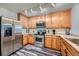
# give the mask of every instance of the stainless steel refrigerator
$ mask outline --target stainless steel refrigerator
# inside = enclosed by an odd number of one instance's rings
[[[14,51],[16,51],[21,48],[23,47],[23,40],[22,42],[23,38],[22,31],[22,26],[18,21],[14,21],[14,37],[15,35],[14,40]]]
[[[0,17],[0,55],[6,56],[7,55],[11,54],[13,51],[13,32],[12,34],[13,28],[13,21],[10,19],[4,17]]]
[[[19,24],[18,25],[19,27],[18,28],[16,23],[14,23],[13,19],[5,18],[7,17],[1,17],[0,15],[0,56],[7,56],[11,54],[21,48],[22,48],[22,30],[21,32],[22,27],[19,26]]]

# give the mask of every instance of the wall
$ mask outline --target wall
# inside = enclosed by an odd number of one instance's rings
[[[72,6],[71,15],[71,21],[72,19],[71,24],[72,24],[71,27],[71,31],[70,32],[74,34],[79,35],[79,4],[74,4],[73,8]]]
[[[16,19],[17,17],[16,13],[14,13],[4,8],[1,8],[0,6],[0,16],[4,16],[9,18]]]

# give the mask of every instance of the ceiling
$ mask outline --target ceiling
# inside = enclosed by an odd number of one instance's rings
[[[25,10],[26,9],[35,7],[39,5],[41,3],[0,3],[0,7],[2,7],[14,12],[20,12],[21,10]]]
[[[43,3],[0,3],[0,7],[5,8],[13,12],[17,13],[22,11],[23,10],[27,10],[27,9],[36,7],[40,5],[41,4],[45,4]],[[33,16],[42,14],[51,12],[55,12],[59,10],[64,10],[72,7],[73,5],[73,3],[56,3],[56,6],[53,8],[47,8],[47,10],[46,11],[41,13],[41,12],[34,14],[35,13],[30,13],[29,10],[27,15],[29,16]]]

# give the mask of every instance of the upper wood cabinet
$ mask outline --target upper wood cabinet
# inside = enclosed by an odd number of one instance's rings
[[[37,20],[36,17],[32,17],[31,19],[32,23],[31,21],[32,25],[31,23],[32,28],[36,28],[36,24]]]
[[[52,19],[51,14],[46,14],[45,20],[46,24],[45,22],[46,25],[46,28],[52,28]]]
[[[38,16],[30,17],[28,23],[28,28],[36,28],[36,23],[42,21],[46,22],[45,21],[45,16],[43,14],[42,16]]]
[[[52,13],[52,28],[70,28],[71,26],[71,22],[70,15],[71,17],[70,10],[66,10],[64,11],[60,11]]]
[[[46,22],[45,21],[45,15],[40,15],[42,16],[36,16],[37,22],[42,21]]]
[[[28,28],[28,17],[21,14],[20,13],[19,19],[21,20],[19,20],[22,26],[23,24],[23,27]]]
[[[32,27],[32,20],[33,19],[29,18],[28,23],[28,28],[31,29]]]
[[[46,26],[46,28],[71,28],[71,10],[70,9],[68,10],[59,11],[47,14],[43,15],[36,16],[30,17],[29,18],[24,16],[20,16],[20,20],[22,25],[27,28],[36,28],[36,22],[44,21]]]

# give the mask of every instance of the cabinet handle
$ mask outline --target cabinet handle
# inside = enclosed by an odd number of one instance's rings
[[[67,56],[67,53],[66,48],[64,51],[66,56]]]

